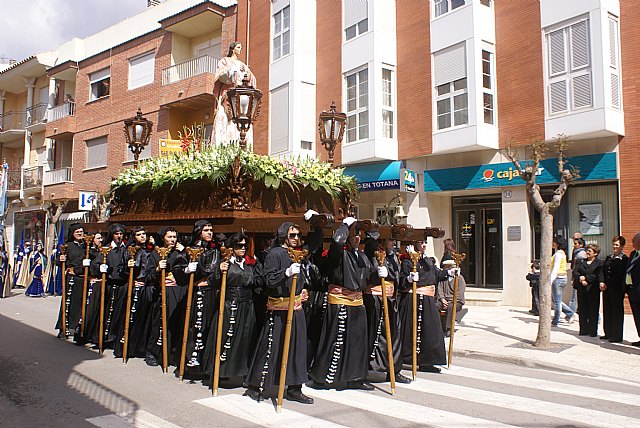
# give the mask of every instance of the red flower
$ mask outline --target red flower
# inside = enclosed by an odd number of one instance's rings
[[[329,250],[327,249],[323,250],[323,251],[321,255],[323,257],[327,257],[328,255]]]
[[[246,255],[245,254],[244,260],[245,258],[245,264],[249,266],[252,266],[256,264],[256,259],[257,258]]]
[[[399,258],[401,261],[404,260],[410,260],[410,255],[407,253],[404,253],[400,254]]]
[[[210,240],[209,247],[210,248],[215,249],[217,246],[215,242],[211,241]]]

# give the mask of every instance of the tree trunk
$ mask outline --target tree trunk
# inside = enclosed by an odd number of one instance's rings
[[[545,204],[540,212],[541,218],[540,264],[539,306],[539,317],[538,334],[533,346],[544,348],[549,348],[550,344],[551,320],[552,287],[550,282],[553,233],[553,214],[550,212],[548,204]]]
[[[56,202],[55,208],[48,210],[51,217],[47,230],[45,240],[45,253],[48,257],[52,252],[53,247],[57,242],[56,238],[57,228],[57,224],[60,217],[63,211],[66,201],[62,202]]]

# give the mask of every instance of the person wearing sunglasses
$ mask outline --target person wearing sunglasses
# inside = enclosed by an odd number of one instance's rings
[[[286,377],[287,390],[285,396],[287,400],[307,404],[313,404],[314,400],[302,393],[302,384],[308,382],[307,353],[307,336],[305,316],[302,304],[307,295],[305,289],[308,285],[307,267],[308,259],[300,263],[293,263],[289,255],[289,248],[299,247],[301,243],[300,227],[292,222],[285,222],[278,228],[272,247],[266,256],[264,266],[265,285],[268,298],[264,324],[259,334],[256,350],[252,360],[246,380],[248,387],[244,395],[258,401],[264,396],[271,396],[276,392],[280,374],[280,364],[286,324],[290,292],[294,275],[297,277],[293,316],[291,327],[290,345]],[[321,247],[323,237],[321,228],[315,227],[307,237],[305,245],[311,255]],[[305,220],[309,221],[317,212],[310,210],[305,213]]]
[[[219,266],[220,278],[225,271],[227,273],[222,338],[220,354],[220,371],[219,375],[221,379],[238,378],[242,379],[248,372],[250,360],[254,352],[254,347],[257,335],[257,328],[253,297],[253,290],[262,287],[264,282],[261,265],[256,258],[247,254],[247,236],[242,233],[235,233],[227,239],[226,248],[233,248],[233,253],[228,262],[222,261]],[[206,343],[204,361],[206,380],[210,379],[213,372],[216,347],[216,341],[218,316],[213,319]],[[217,281],[214,285],[218,290],[221,284]]]

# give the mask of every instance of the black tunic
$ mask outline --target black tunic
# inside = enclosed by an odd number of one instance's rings
[[[576,261],[573,273],[574,282],[578,284],[577,292],[579,319],[579,335],[585,335],[589,334],[592,337],[596,337],[598,328],[598,319],[600,300],[600,291],[599,284],[604,282],[603,263],[601,259],[596,258],[589,264],[586,259]],[[579,280],[580,276],[585,276],[587,285],[583,286]]]
[[[245,257],[243,264],[235,263],[230,263],[226,278],[225,302],[220,355],[220,377],[226,377],[245,376],[248,372],[249,364],[254,352],[257,336],[257,329],[253,299],[253,288],[262,287],[264,282],[261,265],[255,258]],[[205,372],[209,378],[212,374],[214,366],[216,347],[218,316],[213,319],[206,342],[204,360]],[[212,285],[219,292],[222,283],[217,281],[217,274],[212,280]]]
[[[184,329],[184,323],[188,321],[188,332],[185,359],[185,373],[195,377],[200,377],[204,374],[203,369],[205,343],[208,336],[212,321],[218,310],[218,294],[211,284],[219,283],[221,276],[219,269],[220,253],[213,243],[207,243],[203,241],[197,248],[203,248],[203,252],[198,258],[198,266],[194,276],[194,285],[191,306],[190,319],[186,321],[186,307],[188,296],[183,299],[181,306],[185,308],[184,318],[181,324]],[[184,287],[187,294],[190,275],[184,272],[189,262],[189,257],[186,251],[176,260],[172,270],[179,286]],[[179,362],[181,346],[175,360]]]
[[[446,364],[446,356],[443,331],[441,326],[439,310],[437,308],[435,296],[429,296],[418,294],[417,299],[418,325],[417,344],[418,366],[442,365]],[[409,275],[413,268],[412,260],[404,258],[401,263],[401,271],[399,292],[399,310],[402,326],[402,359],[405,364],[412,364],[413,342],[413,317],[412,294],[408,291],[412,289],[412,284]],[[428,285],[435,285],[441,280],[447,279],[447,272],[437,268],[432,258],[424,257],[418,260],[417,270],[419,274],[418,287]]]
[[[82,310],[82,295],[84,272],[84,268],[81,261],[85,258],[85,245],[84,241],[79,242],[75,241],[67,242],[67,254],[65,266],[67,270],[66,279],[66,327],[67,335],[74,335],[78,339],[79,335]],[[61,331],[62,305],[62,298],[61,300],[59,315],[55,328]],[[57,262],[61,265],[59,258]],[[26,257],[24,262],[27,262]]]
[[[247,376],[246,383],[255,388],[268,391],[279,385],[279,380],[284,336],[287,319],[287,310],[268,310],[265,317],[265,323],[260,332],[255,352]],[[307,341],[305,317],[303,310],[294,310],[293,313],[287,369],[285,381],[286,385],[299,385],[307,382]],[[266,289],[268,297],[289,297],[292,284],[292,277],[287,277],[285,271],[292,263],[291,259],[286,248],[280,246],[271,249],[265,259],[264,272]],[[300,294],[307,284],[304,275],[299,275],[296,284],[296,296]]]
[[[610,255],[605,259],[603,268],[604,274],[604,281],[606,285],[606,289],[603,294],[603,324],[605,335],[609,337],[611,341],[621,341],[623,337],[624,309],[624,298],[626,290],[626,271],[628,263],[628,257],[623,253],[617,256]]]
[[[354,306],[339,304],[328,304],[324,320],[318,347],[311,371],[310,376],[316,383],[328,385],[342,386],[348,382],[365,381],[368,371],[369,356],[367,342],[367,315],[364,305]],[[346,250],[345,245],[349,232],[348,226],[342,224],[335,233],[329,249],[322,264],[323,273],[328,277],[330,286],[336,285],[351,291],[361,292],[365,290],[367,286],[368,278],[377,271],[363,252],[356,250]]]

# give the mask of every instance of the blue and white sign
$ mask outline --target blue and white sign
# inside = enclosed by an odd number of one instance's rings
[[[355,165],[351,165],[345,168],[344,174],[355,176],[359,190],[363,192],[368,191],[386,190],[397,189],[401,189],[401,180],[404,176],[401,175],[401,161],[393,161],[389,162],[384,162]]]
[[[415,171],[408,169],[400,169],[401,186],[399,190],[409,192],[416,192],[416,175]]]
[[[97,192],[91,191],[79,191],[78,209],[82,211],[92,211],[97,203]]]

